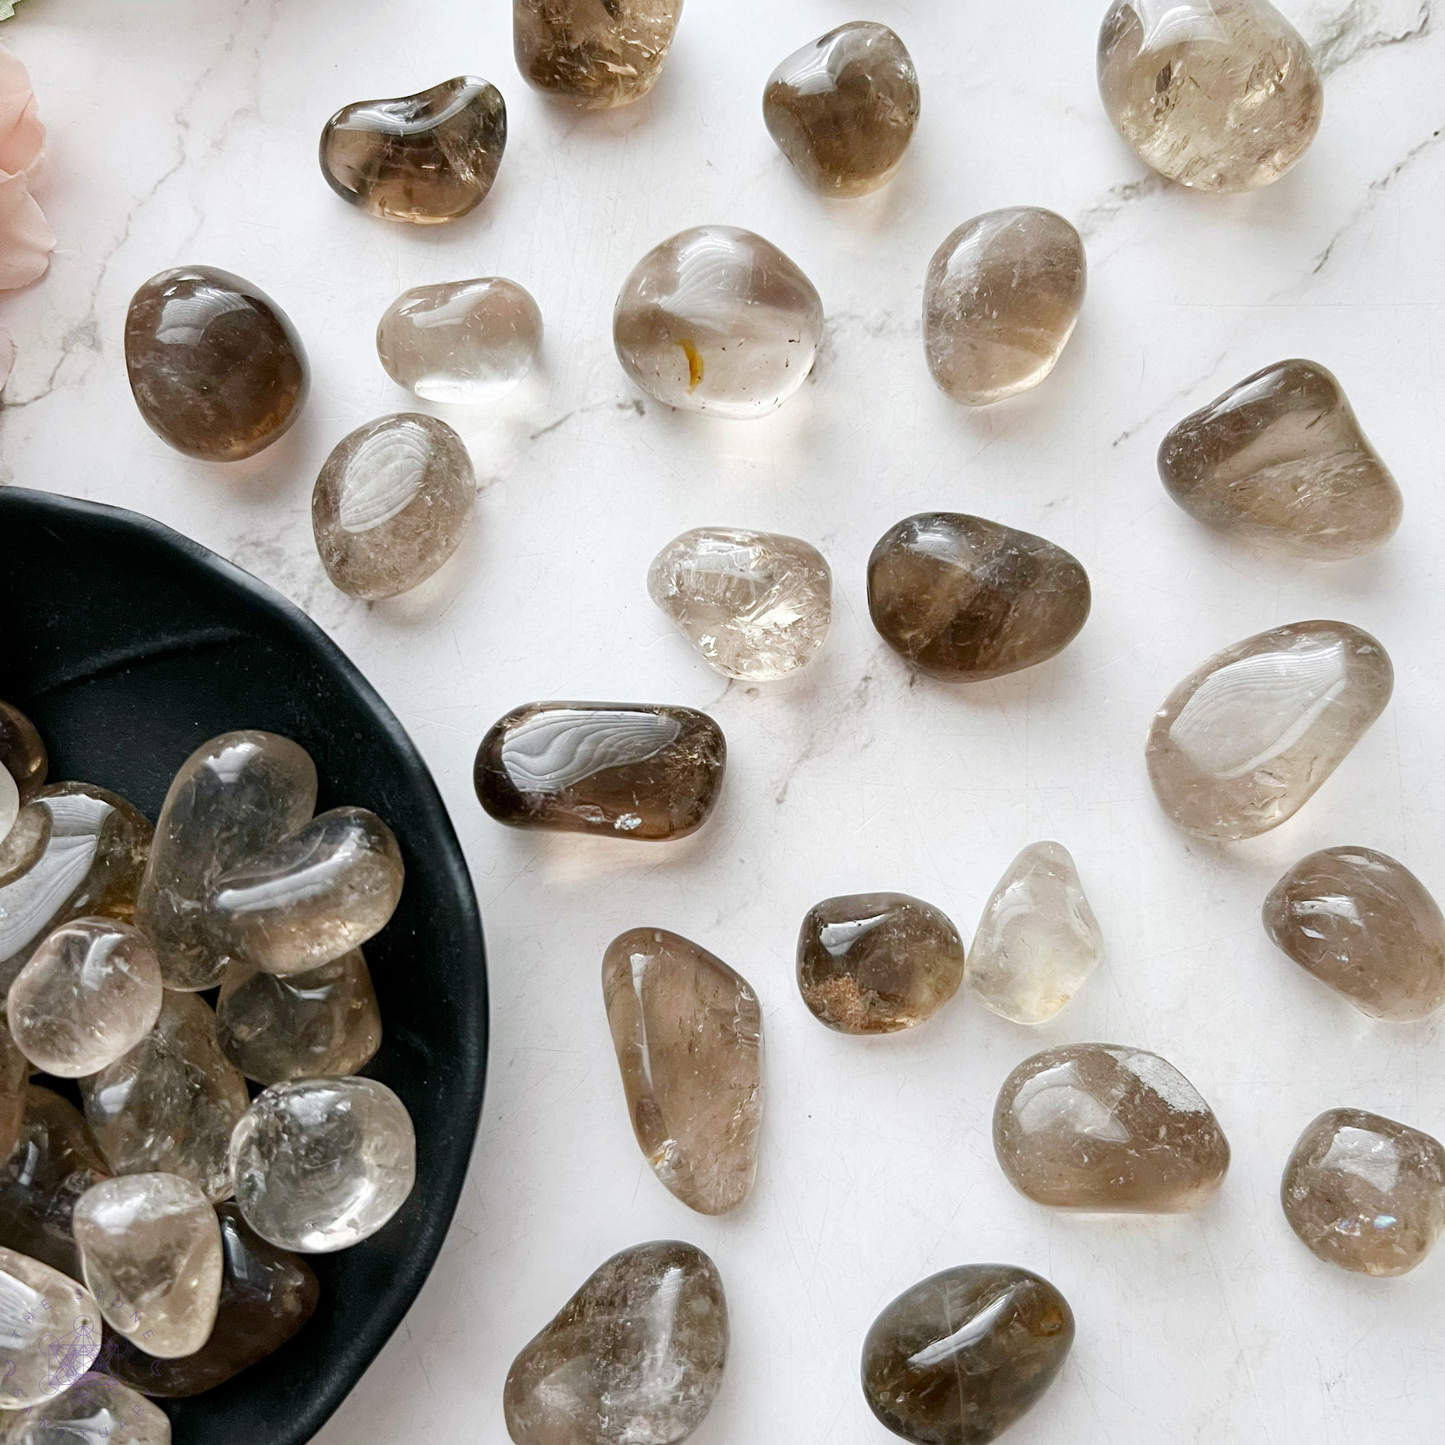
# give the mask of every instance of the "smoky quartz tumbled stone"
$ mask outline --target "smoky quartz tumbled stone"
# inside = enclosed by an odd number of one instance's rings
[[[589,109],[605,109],[629,104],[649,93],[659,77],[680,18],[683,0],[513,0],[514,46],[517,67],[530,85],[549,96]]]

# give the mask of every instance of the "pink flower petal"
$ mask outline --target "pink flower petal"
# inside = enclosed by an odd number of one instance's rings
[[[0,176],[0,290],[17,288],[37,280],[48,269],[50,252],[54,247],[56,238],[38,205],[30,195],[26,175],[22,174]]]
[[[45,129],[38,117],[38,112],[26,69],[14,54],[0,46],[0,170],[12,173],[32,170],[39,162],[45,139]]]

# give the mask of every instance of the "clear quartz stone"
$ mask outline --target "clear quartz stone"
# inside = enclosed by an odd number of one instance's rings
[[[30,1407],[62,1394],[91,1367],[102,1345],[101,1312],[91,1292],[66,1275],[34,1259],[7,1248],[0,1248],[0,1410],[9,1411]]]
[[[21,804],[18,786],[13,776],[6,767],[0,764],[0,846],[5,843],[20,813]]]
[[[0,1417],[0,1445],[171,1445],[171,1423],[163,1411],[136,1391],[103,1373],[84,1373],[60,1396],[34,1408]]]

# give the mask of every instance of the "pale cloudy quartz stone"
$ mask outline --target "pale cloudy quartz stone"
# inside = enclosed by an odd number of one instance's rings
[[[816,360],[824,324],[822,302],[808,277],[773,244],[752,232],[713,224],[684,231],[657,246],[641,260],[621,288],[614,311],[614,343],[623,369],[644,391],[670,407],[732,419],[756,418],[777,409],[804,384]]]
[[[1038,842],[1023,850],[1010,866],[986,904],[968,956],[965,978],[982,1003],[994,1012],[1020,1024],[1040,1024],[1056,1015],[1085,982],[1102,955],[1103,938],[1068,850],[1056,842]]]
[[[536,367],[541,355],[543,320],[535,300],[522,286],[505,278],[491,277],[415,287],[405,292],[383,313],[375,339],[380,361],[391,378],[421,400],[458,405],[474,405],[496,401],[513,390]]]
[[[141,1173],[101,1182],[90,1189],[75,1205],[73,1226],[86,1281],[110,1327],[157,1358],[178,1358],[203,1347],[215,1323],[223,1275],[223,1252],[218,1218],[208,1198],[190,1181],[167,1173]]]
[[[24,1409],[60,1395],[92,1367],[102,1344],[101,1311],[90,1291],[52,1267],[7,1248],[0,1248],[0,1411]]]
[[[1318,620],[1285,625],[1249,638],[1211,657],[1172,690],[1152,722],[1145,751],[1149,775],[1162,808],[1178,826],[1198,837],[1226,841],[1255,837],[1287,821],[1310,799],[1384,710],[1393,689],[1393,667],[1382,646],[1370,635],[1346,623]]]
[[[372,601],[411,591],[438,570],[455,553],[470,522],[476,494],[475,476],[468,451],[459,435],[442,421],[419,413],[384,416],[353,431],[335,447],[318,476],[312,499],[312,523],[318,553],[332,583],[345,593]]]
[[[1075,329],[1086,291],[1087,267],[1083,243],[1072,224],[1043,208],[1021,207],[986,213],[966,222],[947,237],[932,258],[924,283],[923,330],[926,359],[935,381],[950,397],[971,406],[989,405],[1039,385],[1053,369]]]
[[[832,577],[827,562],[814,547],[796,538],[746,530],[710,527],[694,529],[674,539],[652,561],[647,580],[649,594],[711,667],[724,676],[751,681],[776,681],[806,666],[825,642],[831,620]]]
[[[171,1423],[163,1411],[136,1391],[102,1373],[84,1373],[61,1396],[28,1410],[0,1417],[0,1445],[171,1445]]]
[[[307,1079],[270,1086],[258,1096],[236,1128],[230,1147],[237,1203],[247,1223],[265,1239],[284,1248],[311,1253],[326,1253],[350,1247],[380,1230],[404,1204],[415,1182],[416,1152],[413,1124],[401,1100],[386,1086],[367,1078]]]

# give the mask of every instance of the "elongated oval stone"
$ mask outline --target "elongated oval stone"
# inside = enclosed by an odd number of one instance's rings
[[[469,454],[459,435],[444,422],[415,412],[382,417],[353,431],[334,448],[318,477],[312,497],[312,525],[318,552],[332,584],[351,595],[368,599],[392,597],[416,588],[454,554],[470,522],[476,493],[475,476]]]
[[[228,462],[248,458],[274,443],[293,425],[305,401],[309,384],[309,369],[302,343],[289,318],[271,298],[246,279],[213,267],[191,266],[160,273],[140,288],[132,299],[126,320],[125,353],[131,388],[144,420],[165,442],[186,455],[207,461]]]
[[[595,1271],[547,1326],[521,1350],[508,1371],[503,1401],[507,1427],[514,1445],[630,1445],[678,1445],[700,1425],[718,1396],[729,1345],[728,1312],[721,1279],[710,1257],[690,1244],[661,1240],[620,1251]]]
[[[171,1423],[163,1411],[128,1386],[102,1373],[81,1373],[61,1396],[33,1408],[0,1418],[0,1445],[89,1445],[171,1445]]]
[[[1011,1183],[1031,1200],[1050,1206],[1105,1212],[1179,1213],[1198,1209],[1218,1191],[1228,1167],[1231,1149],[1210,1107],[1181,1073],[1155,1053],[1103,1044],[1079,1044],[1046,1050],[1026,1060],[1009,1075],[998,1096],[993,1121],[994,1146],[1000,1165]]]
[[[683,0],[513,0],[514,45],[517,67],[531,86],[555,98],[590,109],[605,109],[632,103],[648,93],[658,79],[681,14]]]
[[[356,102],[338,111],[324,126],[320,144],[320,166],[326,181],[339,196],[371,215],[396,221],[433,224],[454,220],[474,210],[488,194],[498,171],[507,140],[506,106],[500,91],[483,79],[463,75],[407,97]]]
[[[91,1367],[101,1347],[101,1312],[91,1291],[51,1267],[8,1248],[0,1247],[0,1317],[6,1324],[0,1335],[0,1410],[11,1411],[31,1407],[62,1394]]]
[[[48,770],[48,756],[43,740],[27,716],[11,704],[0,700],[0,765],[10,774],[22,801],[29,801],[45,783]]]
[[[1157,712],[1149,732],[1145,755],[1151,781],[1162,808],[1177,825],[1196,836],[1225,841],[1257,836],[1292,818],[1333,772],[1385,708],[1393,688],[1393,666],[1381,645],[1372,636],[1344,622],[1308,621],[1270,629],[1215,654],[1180,683]]]
[[[992,1011],[1021,1024],[1040,1024],[1056,1015],[1085,982],[1102,955],[1103,939],[1069,851],[1055,841],[1031,844],[1017,856],[989,898],[969,952],[966,976],[975,995]]]
[[[970,406],[988,405],[1039,385],[1054,367],[1074,331],[1086,292],[1087,267],[1083,242],[1071,224],[1051,211],[1023,206],[987,213],[962,224],[945,239],[930,262],[924,285],[923,330],[926,357],[935,382],[951,397]]]
[[[1258,0],[1115,0],[1104,20],[1098,40],[1097,74],[1104,108],[1121,136],[1144,162],[1169,179],[1203,191],[1243,192],[1274,183],[1301,158],[1316,134],[1323,112],[1323,88],[1308,45],[1274,5]]]
[[[964,977],[965,946],[950,919],[935,906],[907,895],[885,892],[829,898],[811,908],[802,922],[797,947],[797,981],[802,998],[814,1016],[829,1027],[847,1034],[876,1034],[896,1032],[923,1023],[955,995]]]
[[[1326,561],[1355,557],[1377,548],[1396,531],[1402,516],[1402,498],[1393,477],[1364,435],[1335,376],[1314,362],[1290,359],[1257,372],[1172,428],[1160,445],[1158,466],[1166,491],[1190,515],[1229,534],[1277,553]]]
[[[677,537],[653,559],[647,581],[649,594],[709,665],[724,676],[754,681],[776,681],[806,666],[824,643],[831,623],[832,576],[827,562],[814,547],[796,538],[738,529],[709,527],[695,529]]]
[[[1091,607],[1090,583],[1082,565],[1067,551],[1037,536],[973,516],[932,511],[910,517],[886,531],[870,555],[867,578],[869,609],[874,625],[889,646],[923,672],[948,682],[976,682],[1005,675],[1048,660],[1069,644],[1085,624]]]
[[[649,841],[675,839],[691,834],[708,819],[720,791],[726,763],[726,743],[720,727],[704,713],[678,706],[563,702],[541,702],[518,707],[494,724],[482,741],[475,761],[474,780],[478,798],[491,817],[512,826],[587,833]]]
[[[758,997],[746,980],[718,958],[685,938],[660,929],[638,928],[621,934],[606,950],[602,968],[604,1002],[635,1135],[645,1157],[668,1190],[700,1214],[715,1215],[734,1209],[748,1197],[754,1183],[763,1106],[761,1014]]]
[[[984,1445],[1000,1435],[1036,1404],[1060,1371],[1076,1333],[1072,1311],[1062,1294],[1047,1280],[1027,1270],[1009,1265],[981,1264],[949,1268],[909,1288],[878,1316],[864,1340],[861,1378],[865,1397],[877,1420],[898,1436],[921,1445]]]
[[[635,267],[617,296],[613,324],[616,353],[626,373],[649,395],[671,407],[732,419],[755,418],[776,410],[805,383],[821,344],[824,317],[821,299],[806,275],[776,246],[750,231],[712,224],[684,231],[655,247]]]

